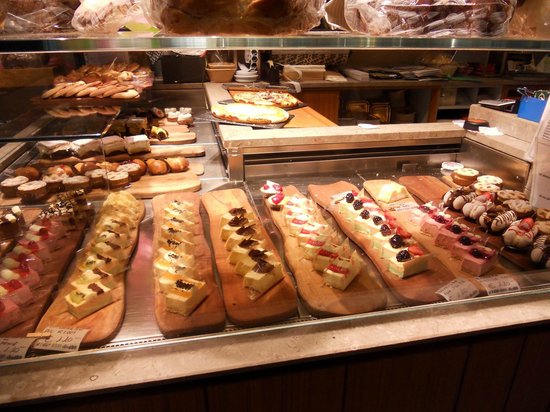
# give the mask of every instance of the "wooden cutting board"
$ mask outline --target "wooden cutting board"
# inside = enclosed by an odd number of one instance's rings
[[[344,233],[359,246],[364,250],[380,272],[383,279],[399,299],[408,304],[415,304],[432,303],[443,299],[434,293],[455,278],[437,258],[431,259],[429,269],[425,271],[404,279],[399,278],[390,272],[387,267],[387,260],[381,258],[372,250],[368,236],[354,230],[353,226],[334,209],[331,205],[333,195],[350,191],[360,191],[353,184],[343,181],[328,185],[309,185],[308,190],[313,200],[330,212]]]
[[[398,182],[406,187],[410,194],[414,195],[424,203],[433,202],[434,205],[438,205],[441,201],[444,194],[451,188],[435,176],[404,176],[399,178]]]
[[[40,332],[49,327],[84,329],[90,330],[82,340],[81,347],[95,347],[100,346],[112,340],[117,333],[121,326],[125,315],[125,273],[118,276],[117,286],[112,289],[113,302],[99,310],[79,320],[68,312],[65,296],[73,290],[70,283],[80,276],[80,272],[77,268],[78,262],[85,258],[85,253],[81,253],[77,258],[77,263],[71,273],[68,274],[63,285],[59,290],[54,300],[38,324],[36,331]],[[130,237],[132,241],[130,246],[122,252],[128,259],[128,267],[130,263],[130,259],[139,237],[139,222],[137,226],[132,232]],[[145,205],[140,201],[141,215],[140,222],[145,214]]]
[[[222,286],[225,305],[228,319],[235,324],[242,326],[257,326],[285,320],[297,314],[297,296],[291,279],[288,273],[283,270],[284,278],[256,300],[251,300],[248,295],[248,291],[243,286],[243,278],[235,272],[234,266],[228,262],[229,252],[225,249],[225,245],[220,236],[221,230],[220,217],[232,208],[243,207],[250,211],[254,210],[251,206],[244,192],[239,189],[230,189],[210,192],[203,195],[202,201],[208,213],[210,221],[210,236],[216,263]],[[266,248],[273,251],[278,258],[278,253],[265,229],[256,215],[257,226],[261,231],[266,242]]]
[[[9,329],[1,333],[0,337],[25,337],[27,333],[34,331],[38,322],[52,298],[52,292],[56,289],[59,282],[66,270],[81,242],[84,234],[84,225],[77,230],[68,233],[66,237],[58,241],[56,249],[52,251],[48,260],[43,262],[45,269],[44,273],[40,277],[40,282],[38,286],[32,289],[33,295],[33,301],[25,306],[21,307],[21,311],[23,316],[20,323]],[[41,210],[36,208],[24,208],[23,213],[26,222],[31,222],[37,217]]]
[[[411,222],[411,209],[395,210],[401,204],[410,204],[417,205],[416,201],[410,197],[399,202],[390,204],[379,202],[383,210],[391,210],[393,215],[396,217],[399,224],[412,234],[416,241],[420,243],[422,247],[429,251],[431,255],[439,259],[453,276],[459,278],[465,278],[474,283],[478,288],[482,294],[485,293],[484,287],[477,281],[475,276],[461,270],[461,261],[452,257],[450,251],[435,245],[434,238],[420,231],[420,227]],[[389,183],[389,180],[378,180],[370,181],[364,181],[363,187],[374,197],[379,186]],[[502,265],[498,264],[483,276],[489,276],[508,272]]]
[[[309,312],[315,316],[320,317],[344,315],[374,311],[385,307],[387,300],[386,294],[373,279],[364,264],[361,272],[344,291],[326,285],[321,274],[316,272],[311,261],[304,258],[303,249],[299,245],[296,237],[290,236],[288,227],[284,223],[283,211],[274,211],[266,203],[265,206],[269,212],[272,220],[281,233],[284,243],[284,253],[286,261],[293,273],[296,280],[299,294]],[[284,186],[284,195],[304,197],[294,186]],[[318,212],[316,219],[317,223],[327,224]]]
[[[165,300],[155,280],[155,314],[159,328],[164,336],[168,338],[185,335],[223,330],[225,323],[225,310],[222,297],[214,275],[210,250],[204,236],[203,227],[200,217],[200,197],[196,194],[179,192],[167,195],[155,196],[152,200],[154,219],[154,229],[153,248],[156,258],[158,254],[160,233],[163,222],[164,208],[174,200],[191,202],[194,206],[196,219],[199,223],[194,227],[194,244],[196,245],[195,258],[197,266],[198,279],[207,282],[208,294],[204,301],[188,316],[183,316],[166,310]]]
[[[164,120],[159,121],[159,126],[166,130],[169,136],[167,139],[163,140],[153,139],[149,139],[151,145],[179,145],[195,143],[197,139],[195,132],[189,130],[189,126],[185,125],[180,125],[174,122],[169,122]]]
[[[454,218],[462,218],[460,222],[467,225],[472,231],[486,239],[488,245],[500,251],[500,257],[503,257],[524,270],[530,271],[540,269],[538,266],[531,261],[529,253],[525,251],[517,251],[506,248],[503,241],[502,236],[488,233],[482,230],[479,224],[468,219],[465,219],[462,213],[448,209],[446,212]],[[434,204],[438,204],[441,200],[446,192],[451,188],[435,177],[429,176],[409,176],[400,178],[398,182],[407,187],[408,191],[416,196],[423,202],[427,202],[433,200]]]

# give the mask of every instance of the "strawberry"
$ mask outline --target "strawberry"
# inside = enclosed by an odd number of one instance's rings
[[[424,255],[424,253],[421,248],[417,245],[412,245],[408,247],[408,250],[410,254],[416,256],[420,256]]]
[[[277,205],[281,203],[285,196],[283,193],[277,193],[271,197],[271,201],[275,204]]]
[[[526,231],[530,231],[533,228],[534,224],[534,220],[531,218],[526,218],[522,219],[519,225],[519,227]]]
[[[402,238],[407,239],[411,238],[412,236],[412,234],[403,228],[399,226],[398,225],[396,233],[402,237]]]

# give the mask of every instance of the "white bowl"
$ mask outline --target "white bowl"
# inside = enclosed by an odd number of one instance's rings
[[[258,75],[250,76],[243,76],[235,75],[234,77],[235,81],[240,82],[252,82],[258,79]]]
[[[237,75],[242,76],[257,76],[258,74],[258,72],[254,70],[255,71],[250,71],[238,70],[234,73]]]
[[[254,79],[258,78],[258,74],[249,74],[245,75],[239,74],[235,74],[236,79],[237,78],[246,79]]]

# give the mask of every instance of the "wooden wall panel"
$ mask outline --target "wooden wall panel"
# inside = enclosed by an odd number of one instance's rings
[[[342,410],[345,370],[344,366],[310,366],[306,368],[299,366],[290,370],[285,369],[266,372],[249,373],[244,377],[234,376],[212,382],[207,389],[208,412],[224,412],[228,411],[251,412],[259,411],[264,412],[280,411],[289,412],[338,412]]]
[[[533,332],[526,337],[521,357],[509,395],[505,410],[508,412],[525,411],[534,412],[546,412],[550,410],[550,328],[546,328]]]
[[[467,345],[462,343],[455,344],[442,343],[435,345],[424,345],[417,347],[370,355],[349,365],[348,369],[347,386],[344,412],[363,412],[392,411],[409,412],[438,410],[438,412],[453,411],[468,351]]]
[[[333,122],[337,124],[339,115],[339,103],[340,92],[337,90],[305,90],[295,96],[313,109]]]

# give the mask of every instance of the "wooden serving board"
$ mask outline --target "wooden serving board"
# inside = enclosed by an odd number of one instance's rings
[[[155,314],[159,328],[165,337],[169,338],[184,335],[223,330],[225,323],[225,310],[222,297],[214,275],[210,250],[206,241],[200,216],[200,199],[197,194],[187,193],[172,193],[174,194],[156,196],[152,200],[154,219],[154,228],[153,249],[157,258],[158,254],[160,230],[163,223],[164,209],[169,203],[175,200],[193,203],[195,210],[195,215],[199,222],[194,228],[195,259],[198,271],[198,279],[206,282],[208,294],[204,301],[188,316],[183,316],[166,310],[165,301],[155,280]]]
[[[170,122],[163,120],[159,121],[159,126],[166,130],[169,136],[166,140],[151,139],[149,140],[151,145],[179,145],[195,143],[197,140],[195,132],[189,130],[189,127],[186,125],[180,125],[175,122]]]
[[[54,300],[38,324],[36,331],[40,332],[49,327],[84,329],[89,329],[81,343],[81,347],[97,347],[109,342],[116,335],[122,324],[125,313],[125,272],[117,276],[117,287],[112,289],[113,302],[107,306],[81,319],[76,318],[68,312],[65,296],[73,290],[70,283],[79,277],[81,272],[77,268],[79,262],[85,258],[85,252],[77,255],[75,267],[72,272],[67,276],[63,285],[59,290]],[[141,217],[130,237],[132,241],[129,247],[120,253],[127,257],[129,266],[131,256],[139,238],[139,223],[145,215],[145,205],[140,201]]]
[[[385,210],[391,210],[393,215],[396,217],[399,224],[412,234],[416,241],[420,243],[422,247],[429,251],[431,255],[437,257],[453,275],[454,277],[465,278],[475,283],[481,293],[485,293],[483,286],[476,280],[476,276],[461,270],[461,261],[452,257],[450,251],[435,245],[434,238],[420,231],[420,227],[411,222],[411,209],[395,210],[395,203],[389,204],[379,202],[380,206]],[[373,197],[379,187],[390,182],[389,180],[370,180],[364,182],[364,187]],[[489,276],[509,272],[503,267],[499,263],[483,276]],[[402,203],[418,205],[416,201],[411,197],[397,203],[397,207]]]
[[[290,236],[288,227],[284,223],[283,211],[273,211],[266,202],[265,206],[269,212],[274,223],[281,233],[283,238],[286,262],[291,269],[296,280],[299,294],[309,312],[318,317],[345,315],[374,311],[385,307],[387,300],[386,294],[374,280],[364,264],[362,270],[344,291],[329,286],[325,283],[321,274],[316,272],[311,261],[304,258],[302,249],[299,245],[296,237]],[[293,186],[284,186],[284,194],[288,196],[296,196],[305,197]],[[318,212],[315,220],[323,225],[327,223]]]
[[[80,244],[84,234],[84,225],[78,230],[68,232],[67,236],[57,242],[57,248],[51,252],[49,259],[43,262],[45,271],[40,277],[40,282],[36,287],[32,289],[33,295],[33,301],[20,308],[23,316],[21,322],[13,327],[1,333],[0,337],[25,337],[27,333],[34,331],[38,322],[52,298],[52,292],[56,289],[59,282],[66,270]],[[23,212],[26,222],[32,222],[42,210],[37,208],[24,208]]]
[[[540,269],[537,265],[533,263],[530,259],[529,253],[525,251],[516,251],[506,248],[503,241],[502,236],[489,233],[483,231],[479,224],[470,220],[466,219],[462,213],[448,209],[446,212],[454,218],[463,218],[459,221],[466,225],[475,233],[487,239],[487,244],[492,247],[500,251],[500,256],[505,258],[509,261],[523,269],[530,271]],[[407,187],[410,193],[414,194],[423,202],[427,202],[433,200],[434,204],[438,204],[446,192],[451,188],[436,178],[431,176],[410,176],[400,178],[399,182]]]
[[[328,185],[309,185],[308,190],[313,200],[329,211],[345,234],[365,251],[380,272],[382,277],[399,299],[408,304],[415,304],[432,303],[443,299],[434,293],[455,278],[437,258],[430,259],[429,269],[425,271],[404,279],[399,278],[390,272],[387,267],[387,260],[380,257],[371,247],[371,243],[368,236],[355,230],[351,224],[331,206],[333,195],[349,191],[360,191],[353,184],[343,181]]]
[[[253,210],[244,192],[239,189],[230,189],[206,193],[202,197],[202,201],[209,215],[211,240],[216,264],[222,285],[224,300],[228,318],[232,322],[241,326],[255,326],[272,323],[284,320],[297,314],[297,296],[290,276],[283,268],[284,278],[256,300],[251,300],[246,289],[243,285],[243,278],[235,272],[234,266],[229,263],[229,253],[225,248],[225,242],[221,240],[220,234],[221,232],[220,217],[232,208],[243,207],[249,211]],[[261,231],[266,242],[266,248],[272,251],[278,258],[278,253],[265,229],[256,215],[257,226]]]

